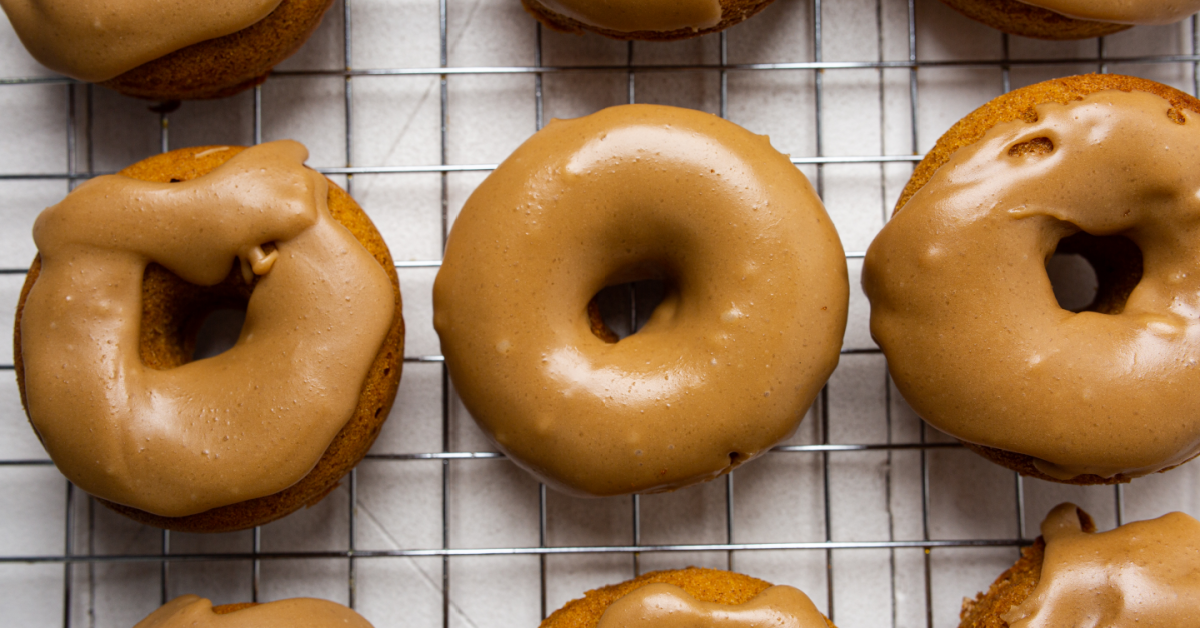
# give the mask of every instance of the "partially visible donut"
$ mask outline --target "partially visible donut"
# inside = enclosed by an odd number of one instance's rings
[[[773,0],[617,0],[608,2],[593,0],[521,0],[524,8],[544,25],[552,30],[581,34],[588,31],[619,40],[672,41],[721,31],[745,20],[767,7]]]
[[[129,96],[162,101],[226,97],[263,82],[272,68],[297,51],[319,24],[333,0],[188,0],[169,3],[124,0],[114,3],[63,2],[44,0],[0,0],[20,39],[35,58],[53,70],[78,79],[95,82]]]
[[[307,152],[296,142],[278,142],[254,147],[201,147],[174,151],[139,162],[116,176],[93,178],[39,218],[35,231],[41,253],[32,265],[20,297],[14,335],[15,367],[22,399],[32,424],[58,466],[71,480],[115,510],[146,524],[182,531],[227,532],[263,524],[323,498],[366,453],[388,415],[400,378],[404,329],[397,278],[385,244],[365,214],[347,194],[320,175],[301,166]],[[191,362],[198,327],[210,312],[225,307],[247,307],[246,325],[236,347],[214,358]],[[101,355],[129,392],[114,395],[88,356]],[[213,199],[189,214],[154,202],[155,198]],[[248,364],[260,365],[229,381],[227,388],[206,388],[205,379]],[[103,248],[127,230],[140,234],[134,245]],[[316,322],[334,316],[341,324],[305,332],[313,324],[292,315]],[[52,303],[64,297],[78,312],[64,316]],[[177,409],[169,412],[134,412],[146,403]],[[71,284],[76,271],[96,275],[88,282]],[[313,301],[320,293],[337,293],[335,300]],[[257,224],[240,236],[234,225]],[[334,274],[349,268],[360,269],[354,277]],[[140,460],[148,455],[162,463],[148,466]],[[57,385],[61,377],[71,380],[70,390]],[[125,251],[145,251],[140,262]],[[123,351],[105,350],[110,339]],[[143,380],[168,387],[143,387]],[[205,259],[202,273],[192,264]]]
[[[806,177],[767,140],[708,113],[662,106],[626,105],[572,120],[555,120],[524,143],[475,190],[454,222],[434,288],[434,320],[452,382],[472,416],[502,451],[549,486],[575,495],[602,496],[671,490],[717,477],[764,453],[795,430],[838,361],[847,314],[848,290],[845,257],[837,233]],[[604,287],[648,279],[663,280],[667,294],[640,331],[614,344],[614,336],[594,333],[588,304]]]
[[[155,611],[138,623],[134,628],[366,628],[372,628],[371,624],[355,611],[340,604],[324,600],[311,598],[292,598],[266,603],[242,603],[214,606],[209,600],[193,595],[183,595],[172,600]]]
[[[1110,35],[1127,29],[1136,24],[1166,24],[1180,21],[1200,10],[1200,0],[1140,0],[1133,2],[1125,0],[941,0],[946,4],[968,17],[1010,34],[1047,40],[1073,40]]]
[[[863,287],[871,302],[871,333],[883,350],[898,389],[921,417],[995,462],[1037,478],[1078,484],[1113,483],[1177,466],[1200,453],[1200,273],[1200,196],[1200,101],[1175,89],[1142,79],[1111,75],[1089,75],[1047,81],[1000,96],[955,124],[916,168],[892,218],[869,248],[864,265]],[[1101,283],[1096,300],[1083,312],[1059,308],[1045,266],[1048,258],[1069,245],[1092,259]]]
[[[712,618],[704,622],[704,616],[720,604],[721,625],[745,626],[780,625],[795,628],[836,628],[832,622],[822,615],[802,592],[790,587],[776,587],[765,581],[739,573],[695,567],[649,572],[631,580],[586,592],[583,598],[572,600],[549,616],[540,624],[540,628],[597,628],[603,619],[617,620],[616,616],[606,619],[606,613],[616,605],[625,607],[623,617],[633,617],[631,622],[612,625],[629,625],[640,620],[646,622],[646,628],[658,625],[665,619],[675,620],[675,625],[711,625]],[[637,612],[643,610],[645,598],[638,599],[638,592],[657,594],[658,613]],[[738,612],[740,606],[747,610],[753,603],[759,606],[752,618]],[[770,599],[764,598],[764,594],[783,603],[772,606]],[[667,618],[658,616],[664,610],[675,616]]]

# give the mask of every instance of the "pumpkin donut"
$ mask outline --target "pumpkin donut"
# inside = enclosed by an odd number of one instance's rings
[[[294,598],[265,603],[242,603],[213,606],[210,600],[193,595],[182,595],[167,603],[138,623],[134,628],[371,628],[371,624],[356,612],[340,604],[324,600],[311,598]]]
[[[366,453],[388,415],[400,379],[403,339],[400,296],[394,266],[382,238],[356,203],[327,179],[302,165],[308,153],[299,143],[284,141],[252,147],[205,147],[177,150],[142,161],[116,175],[93,178],[39,216],[33,234],[39,249],[20,296],[14,335],[15,367],[22,400],[32,425],[57,466],[71,481],[113,509],[143,523],[180,531],[211,532],[238,530],[266,523],[323,498]],[[196,333],[209,312],[244,305],[247,319],[236,345],[218,356],[192,361]]]
[[[611,2],[599,2],[595,0],[521,0],[525,10],[547,27],[556,31],[581,34],[586,30],[617,40],[672,41],[718,32],[745,20],[767,7],[773,0],[618,0]]]
[[[1046,40],[1074,40],[1110,35],[1127,29],[1136,24],[1167,24],[1180,21],[1200,10],[1200,0],[1139,0],[1132,2],[1125,0],[941,0],[946,4],[966,16],[1009,34]]]
[[[788,586],[774,586],[762,580],[734,572],[692,567],[683,569],[649,572],[629,581],[586,592],[583,598],[572,600],[545,619],[539,628],[591,628],[626,627],[631,628],[661,626],[667,627],[720,625],[729,628],[775,625],[797,628],[837,628],[819,612],[805,593]]]
[[[105,3],[46,0],[0,0],[22,43],[38,61],[50,69],[76,79],[97,83],[129,96],[161,101],[226,97],[263,82],[272,68],[298,50],[319,24],[333,0],[189,0],[166,3],[143,0],[109,0]]]
[[[964,598],[960,628],[1031,628],[1035,626],[1110,626],[1114,628],[1148,625],[1169,627],[1192,625],[1200,602],[1200,574],[1195,567],[1200,558],[1200,522],[1183,513],[1174,512],[1157,519],[1130,523],[1108,532],[1098,533],[1091,517],[1073,504],[1063,503],[1051,511],[1041,526],[1042,533],[1032,546],[1024,548],[1020,559],[974,600]]]
[[[1113,483],[1175,467],[1200,453],[1200,289],[1200,170],[1200,101],[1167,86],[1130,76],[1090,75],[1053,80],[1023,88],[993,100],[954,125],[916,168],[892,217],[867,250],[862,283],[871,304],[871,333],[885,353],[898,390],[922,418],[991,460],[1035,478],[1078,484]],[[1056,300],[1045,266],[1055,252],[1076,252],[1090,260],[1101,283],[1095,301],[1079,313],[1062,309]]]
[[[847,315],[848,293],[845,256],[835,229],[807,179],[769,140],[710,114],[665,106],[624,105],[572,120],[554,120],[515,151],[473,192],[453,225],[433,291],[434,322],[452,382],[472,416],[503,452],[548,485],[567,493],[590,497],[666,491],[715,478],[762,454],[793,433],[837,363]],[[616,343],[614,334],[597,333],[588,305],[604,287],[649,279],[663,280],[667,294],[640,331]]]

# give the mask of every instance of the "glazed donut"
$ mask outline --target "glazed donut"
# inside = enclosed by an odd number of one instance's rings
[[[1178,511],[1153,520],[1129,523],[1109,532],[1097,533],[1091,517],[1073,504],[1064,503],[1052,510],[1041,526],[1042,534],[1032,546],[1023,549],[1021,558],[974,600],[964,599],[960,628],[1031,628],[1035,626],[1186,626],[1194,624],[1196,608],[1200,608],[1200,575],[1195,566],[1200,563],[1200,522]]]
[[[653,627],[720,626],[724,628],[749,628],[753,626],[784,626],[792,628],[835,628],[834,624],[821,614],[803,592],[788,586],[774,586],[762,580],[738,573],[703,568],[689,567],[684,569],[649,572],[629,581],[586,592],[584,597],[569,602],[544,620],[539,628],[572,628]]]
[[[40,253],[30,269],[18,306],[14,353],[18,384],[29,419],[56,465],[71,481],[116,510],[144,523],[183,531],[227,531],[256,526],[321,500],[367,451],[386,418],[399,382],[403,332],[396,272],[381,237],[351,198],[303,163],[308,153],[299,143],[284,140],[251,148],[213,147],[178,150],[140,162],[117,175],[92,178],[38,217],[33,232]],[[191,361],[199,324],[214,310],[245,305],[247,317],[237,344],[217,357]]]
[[[371,624],[356,612],[340,604],[324,600],[311,598],[293,598],[263,604],[245,603],[213,606],[210,600],[193,595],[183,595],[165,604],[137,624],[135,628],[372,628]]]
[[[848,290],[844,253],[834,227],[804,175],[766,139],[710,114],[664,106],[626,105],[574,120],[555,120],[519,147],[470,197],[453,225],[434,287],[434,322],[452,381],[468,410],[499,449],[547,484],[567,493],[596,496],[665,491],[717,477],[790,437],[838,361],[847,314]],[[646,279],[663,280],[667,294],[640,332],[614,343],[593,332],[588,302],[604,287]]]
[[[157,100],[205,99],[228,96],[263,82],[271,69],[299,49],[319,24],[333,0],[215,0],[162,3],[143,0],[108,0],[104,2],[67,2],[56,0],[0,0],[19,38],[35,59],[50,69],[77,79],[97,83],[129,96]]]
[[[1070,40],[1104,36],[1125,30],[1136,24],[1167,24],[1183,20],[1200,10],[1200,0],[1139,0],[1133,3],[1126,0],[941,0],[946,4],[968,17],[1010,34],[1034,38],[1053,40]]]
[[[898,390],[922,418],[993,461],[1038,478],[1080,484],[1113,483],[1174,467],[1198,455],[1200,444],[1200,312],[1199,222],[1200,101],[1169,87],[1139,78],[1090,74],[1039,83],[999,97],[955,124],[916,168],[893,217],[870,246],[865,261],[862,284],[871,304],[871,332],[886,356]],[[1055,251],[1076,250],[1091,261],[1100,281],[1096,300],[1083,312],[1066,311],[1057,304],[1045,265]]]
[[[521,0],[525,10],[547,27],[556,31],[582,34],[585,30],[621,40],[674,41],[720,31],[743,21],[767,7],[773,0],[618,0],[614,2],[598,2],[594,0]]]

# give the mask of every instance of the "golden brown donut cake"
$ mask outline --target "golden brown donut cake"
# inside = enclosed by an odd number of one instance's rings
[[[298,50],[319,24],[333,0],[189,0],[183,3],[149,5],[143,0],[121,0],[115,8],[125,12],[121,18],[106,17],[105,30],[93,28],[101,19],[90,14],[92,3],[48,3],[44,0],[0,0],[23,43],[39,61],[56,71],[108,87],[129,96],[163,101],[225,97],[262,83],[272,68]],[[209,26],[205,20],[217,21],[234,10],[224,10],[224,3],[236,8],[240,3],[238,18]],[[193,11],[197,16],[181,18],[174,13],[149,13],[150,6],[159,11]],[[108,59],[113,49],[137,48],[116,58]]]
[[[1046,81],[1000,96],[954,124],[915,169],[896,206],[896,213],[870,246],[864,265],[863,286],[872,303],[871,333],[883,349],[898,387],[920,416],[992,461],[1035,478],[1078,484],[1115,483],[1176,466],[1196,456],[1197,424],[1187,379],[1200,350],[1186,339],[1190,319],[1174,312],[1191,298],[1183,281],[1195,256],[1170,244],[1190,222],[1170,216],[1188,212],[1190,189],[1200,101],[1168,86],[1128,76],[1088,75]],[[1076,314],[1059,308],[1043,264],[1056,250],[1079,253],[1092,262],[1101,284],[1095,302]],[[1139,343],[1170,337],[1169,351],[1149,350]],[[1157,230],[1138,226],[1161,220],[1173,226]],[[1143,193],[1165,204],[1141,203]]]
[[[739,573],[694,567],[684,569],[649,572],[629,581],[589,591],[582,598],[570,601],[541,622],[540,628],[596,628],[607,611],[619,601],[629,604],[634,601],[629,595],[653,585],[670,585],[681,590],[662,589],[661,592],[673,598],[673,605],[687,607],[694,614],[694,606],[711,610],[714,605],[736,606],[749,604],[769,589],[787,589],[790,596],[784,599],[787,610],[796,617],[788,624],[802,628],[835,628],[834,624],[818,612],[804,594],[790,587],[774,587],[768,582]],[[738,617],[733,608],[726,611],[728,617]],[[660,624],[648,623],[646,628]]]
[[[1031,546],[1023,548],[1019,560],[973,600],[964,597],[960,628],[1025,628],[1031,626],[1062,626],[1093,625],[1117,628],[1151,625],[1169,628],[1193,625],[1194,612],[1200,602],[1200,578],[1195,571],[1195,561],[1200,555],[1200,522],[1178,511],[1154,520],[1136,522],[1099,534],[1089,514],[1068,502],[1053,509],[1042,525],[1042,533]]]
[[[941,0],[946,4],[968,17],[1010,34],[1047,40],[1069,40],[1105,36],[1127,29],[1136,24],[1165,24],[1183,20],[1200,9],[1200,3],[1195,0],[1142,0],[1135,2],[1120,0]]]
[[[371,628],[371,624],[359,614],[343,605],[325,600],[310,598],[294,598],[265,603],[241,603],[213,606],[209,600],[193,595],[183,595],[169,602],[138,623],[136,628]]]
[[[618,0],[614,2],[598,2],[594,0],[521,0],[525,9],[545,26],[556,31],[581,34],[586,31],[621,40],[670,41],[689,38],[720,31],[748,19],[768,6],[772,0],[686,0],[679,2],[660,0]]]
[[[398,279],[387,247],[368,217],[347,193],[313,172],[314,182],[328,184],[327,203],[329,214],[365,249],[363,256],[380,267],[384,303],[374,306],[386,317],[379,333],[382,340],[375,348],[362,347],[365,378],[348,399],[354,409],[340,429],[334,423],[332,440],[309,471],[291,485],[273,494],[233,502],[187,516],[165,516],[103,498],[101,503],[140,522],[159,527],[190,532],[219,532],[243,529],[266,523],[321,500],[365,454],[378,434],[394,400],[401,374],[404,332]],[[247,306],[260,281],[255,270],[248,283],[236,260],[222,281],[202,286],[185,280],[155,262],[146,266],[141,288],[141,323],[137,338],[140,361],[150,371],[168,373],[191,362],[199,327],[208,314],[218,309]],[[248,149],[240,147],[197,147],[177,150],[144,160],[123,170],[120,174],[138,181],[178,184],[200,179]],[[29,321],[25,316],[30,295],[44,269],[41,255],[33,261],[19,299],[14,336],[14,361],[23,404],[37,428],[27,391],[28,355],[22,332]],[[298,144],[287,142],[264,145],[253,150],[283,151],[298,159],[307,152]],[[299,407],[314,403],[333,390],[311,388],[293,402]],[[48,445],[42,429],[38,428],[39,438]],[[270,448],[270,443],[257,443],[252,445]],[[151,492],[156,487],[147,487],[137,492]],[[249,399],[243,394],[236,406]],[[300,337],[293,342],[312,343]],[[362,280],[346,277],[345,282]],[[253,316],[248,311],[247,326]],[[61,470],[64,462],[56,460]]]

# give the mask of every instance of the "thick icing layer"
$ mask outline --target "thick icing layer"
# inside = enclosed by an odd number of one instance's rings
[[[1189,111],[1174,111],[1165,99],[1143,92],[1105,91],[1067,105],[1039,104],[1037,122],[1015,121],[994,126],[976,144],[958,149],[883,229],[866,254],[863,285],[871,303],[871,332],[883,349],[900,391],[918,413],[939,429],[965,441],[1032,456],[1044,473],[1066,480],[1081,474],[1138,476],[1184,462],[1200,451],[1200,257],[1200,121]],[[1144,274],[1119,314],[1065,311],[1056,302],[1045,266],[1060,239],[1080,230],[1095,235],[1125,235],[1142,250]],[[1037,144],[1053,150],[1022,150]]]
[[[1127,24],[1167,24],[1180,21],[1200,10],[1200,0],[1019,0],[1027,4],[1043,8],[1076,19]]]
[[[202,178],[178,183],[150,183],[118,175],[93,178],[39,216],[33,229],[42,267],[25,303],[20,333],[29,417],[55,463],[70,480],[93,495],[162,516],[183,516],[278,492],[305,476],[354,412],[364,379],[394,315],[394,294],[388,276],[369,253],[328,213],[325,177],[301,165],[308,153],[299,143],[284,140],[247,149]],[[138,351],[143,276],[148,263],[155,262],[194,284],[211,285],[223,280],[239,260],[261,276],[251,295],[241,335],[233,349],[168,371],[146,368]],[[266,242],[277,246],[271,255],[260,255]]]
[[[831,222],[804,175],[766,139],[709,114],[659,105],[618,106],[575,120],[554,120],[514,152],[472,195],[455,222],[434,288],[435,325],[454,385],[477,423],[518,463],[558,490],[597,496],[672,489],[719,476],[792,434],[837,362],[846,319],[848,291],[844,252]],[[609,345],[590,331],[588,301],[604,287],[652,277],[666,281],[667,294],[640,332]]]
[[[8,16],[23,44],[36,59],[50,69],[81,80],[99,82],[110,79],[154,59],[196,43],[237,32],[263,19],[279,5],[282,0],[174,0],[170,2],[139,0],[0,0],[0,5]]]
[[[1131,523],[1105,533],[1091,534],[1082,531],[1077,506],[1063,503],[1054,509],[1040,527],[1046,544],[1040,582],[1026,600],[1001,616],[1013,628],[1053,628],[1061,626],[1102,626],[1106,628],[1187,628],[1195,625],[1197,611],[1200,607],[1200,522],[1183,513],[1175,512],[1154,520]]]
[[[588,25],[620,32],[653,31],[663,32],[684,29],[700,30],[717,26],[721,22],[722,12],[720,0],[536,0],[540,4],[553,11]]]
[[[771,586],[743,605],[731,605],[698,601],[677,585],[654,583],[640,588],[614,602],[600,617],[598,628],[827,628],[828,624],[812,602],[804,593],[790,586]]]
[[[210,601],[194,595],[183,595],[169,602],[138,623],[135,628],[372,628],[371,624],[354,611],[340,604],[314,598],[296,598],[261,604],[224,614],[215,613]]]

